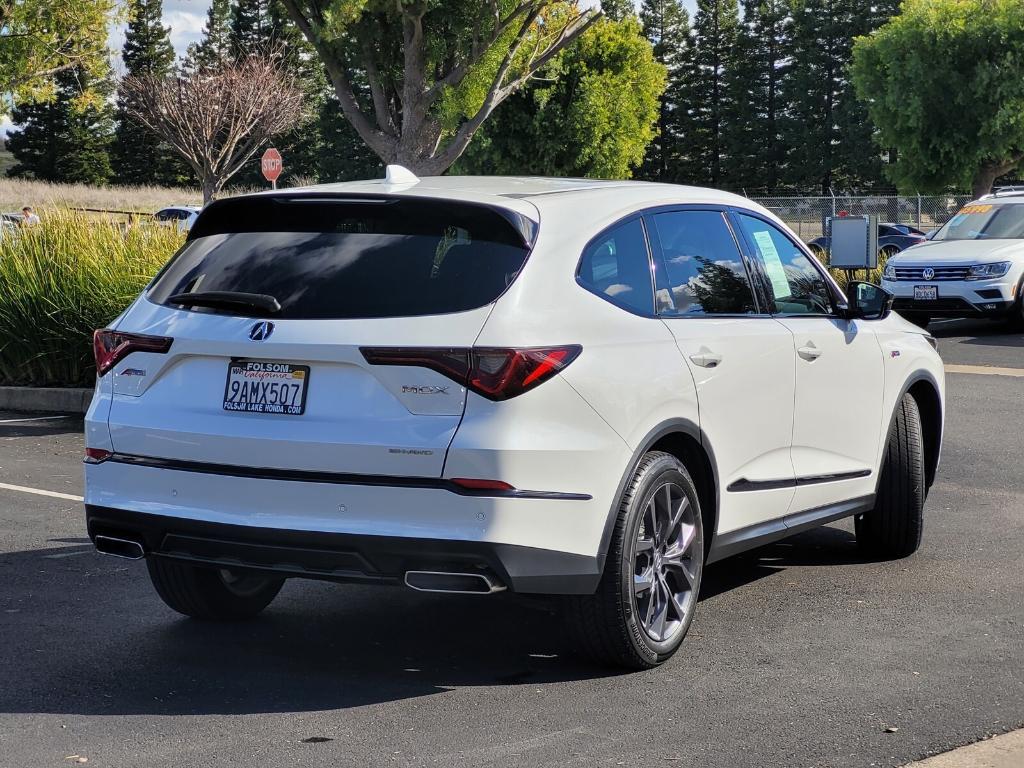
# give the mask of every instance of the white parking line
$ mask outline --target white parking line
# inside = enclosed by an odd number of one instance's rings
[[[85,499],[81,496],[34,488],[0,482],[0,489],[20,492],[49,497],[81,502]]]
[[[1024,369],[1020,368],[1013,368],[989,366],[959,365],[951,364],[947,364],[944,366],[946,373],[990,375],[998,375],[1014,377],[1024,377]]]
[[[0,424],[28,422],[40,421],[63,420],[71,417],[64,415],[60,415],[58,416],[28,417],[22,418],[6,419],[0,420]]]

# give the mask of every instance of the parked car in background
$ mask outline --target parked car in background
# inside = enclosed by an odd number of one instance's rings
[[[905,224],[882,223],[878,228],[878,249],[880,258],[885,259],[910,247],[926,241],[927,237],[925,232],[915,227]],[[808,242],[808,246],[820,257],[826,255],[830,249],[830,236],[822,236]]]
[[[894,307],[909,319],[923,327],[936,317],[985,317],[1010,320],[1016,327],[1024,329],[1024,191],[1011,191],[983,197],[965,206],[929,240],[913,249],[890,257],[883,271],[882,286],[895,296]]]
[[[930,336],[890,311],[891,296],[877,286],[853,281],[845,293],[781,220],[747,198],[708,189],[638,182],[446,176],[422,179],[390,166],[387,179],[284,190],[215,201],[203,210],[182,249],[112,326],[95,332],[97,388],[86,418],[86,516],[89,535],[102,553],[146,561],[156,593],[172,608],[193,618],[226,620],[253,617],[272,602],[287,577],[401,586],[427,592],[470,593],[480,599],[500,591],[557,596],[562,615],[584,649],[600,660],[633,668],[654,667],[676,652],[694,616],[705,564],[843,518],[853,518],[859,547],[869,557],[905,557],[920,546],[924,500],[939,464],[945,373]]]
[[[202,209],[200,206],[181,205],[164,208],[154,214],[154,218],[157,223],[164,226],[175,226],[180,232],[186,232],[190,230]]]

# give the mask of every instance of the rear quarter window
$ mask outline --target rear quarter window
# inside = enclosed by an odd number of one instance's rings
[[[188,241],[152,283],[147,296],[153,302],[181,308],[167,300],[178,293],[220,291],[265,294],[275,297],[282,307],[275,317],[286,319],[333,319],[403,317],[461,312],[493,303],[519,274],[529,253],[530,223],[483,206],[409,198],[345,199],[260,197],[223,201],[203,212],[193,227]],[[232,310],[197,308],[190,311],[228,313]]]

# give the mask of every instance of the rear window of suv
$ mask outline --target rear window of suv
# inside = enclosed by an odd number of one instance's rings
[[[516,277],[526,261],[536,225],[517,214],[466,203],[405,198],[256,197],[221,201],[203,212],[186,243],[155,278],[147,294],[151,301],[181,309],[168,299],[180,293],[219,292],[263,294],[275,297],[282,308],[273,316],[285,319],[333,319],[403,317],[451,313],[478,308],[496,300]],[[196,308],[192,311],[232,314],[243,310]]]

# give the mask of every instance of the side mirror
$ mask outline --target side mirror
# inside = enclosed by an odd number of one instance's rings
[[[847,315],[848,319],[882,320],[892,311],[894,296],[880,287],[871,283],[860,281],[850,281],[846,290],[848,306]]]

